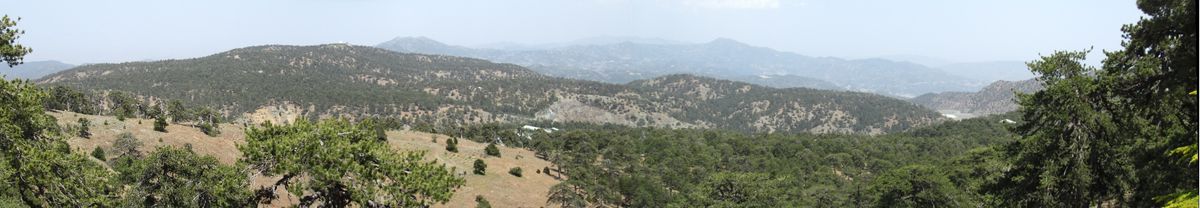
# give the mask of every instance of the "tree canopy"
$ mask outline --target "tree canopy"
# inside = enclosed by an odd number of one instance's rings
[[[244,156],[242,162],[248,164],[256,171],[267,176],[281,176],[274,186],[264,188],[270,193],[280,185],[290,193],[298,197],[302,206],[316,205],[337,207],[353,205],[362,206],[400,206],[405,207],[424,206],[448,201],[454,189],[463,184],[463,179],[455,176],[443,166],[431,161],[424,161],[422,152],[399,153],[390,149],[386,141],[378,138],[372,126],[351,123],[344,120],[325,120],[317,122],[301,120],[289,125],[273,125],[269,123],[259,127],[253,127],[246,130],[246,144],[238,146]]]
[[[124,183],[133,186],[123,201],[124,205],[130,206],[153,207],[244,207],[253,205],[252,195],[249,187],[249,179],[243,168],[220,164],[213,156],[200,156],[188,149],[182,149],[177,147],[165,146],[157,149],[143,158],[120,163],[114,169],[118,170]]]
[[[5,15],[0,18],[0,61],[6,62],[9,67],[21,64],[24,56],[32,51],[32,49],[16,43],[17,40],[25,31],[15,28],[16,24],[15,20],[10,19],[8,15]]]
[[[45,113],[40,100],[47,95],[28,82],[19,80],[8,81],[0,79],[0,160],[0,165],[11,172],[3,176],[4,186],[0,193],[9,196],[18,196],[26,205],[41,207],[109,206],[117,196],[117,187],[110,178],[112,174],[99,164],[92,161],[82,154],[71,152],[53,118]]]
[[[1147,15],[1136,23],[1122,26],[1126,38],[1123,50],[1107,52],[1102,66],[1097,68],[1081,64],[1086,52],[1057,52],[1028,64],[1047,90],[1021,96],[1020,102],[1028,123],[1018,129],[1021,139],[1006,148],[1006,154],[1013,166],[988,189],[1006,203],[1020,206],[1043,207],[1121,206],[1138,207],[1160,206],[1182,196],[1194,206],[1197,180],[1197,165],[1193,160],[1197,143],[1197,85],[1196,0],[1142,0],[1136,5]],[[1169,156],[1170,152],[1185,152],[1184,156]]]

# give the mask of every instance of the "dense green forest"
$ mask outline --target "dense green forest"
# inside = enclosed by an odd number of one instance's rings
[[[924,198],[907,200],[929,200],[944,206],[974,206],[995,205],[989,198],[974,193],[985,183],[998,175],[1003,167],[994,146],[1014,141],[1017,136],[1007,130],[1020,124],[1004,122],[1019,118],[1019,114],[1011,113],[942,124],[884,136],[788,134],[748,134],[731,131],[643,128],[581,124],[559,124],[556,128],[566,129],[549,133],[525,130],[511,124],[494,124],[474,126],[443,132],[462,138],[485,142],[503,141],[510,146],[521,146],[533,149],[557,166],[548,168],[551,174],[563,175],[566,180],[551,190],[552,203],[573,207],[583,204],[630,207],[690,207],[723,206],[778,207],[847,207],[874,205],[886,206],[904,196],[888,194],[896,192],[922,192]],[[933,185],[936,190],[914,190],[894,183],[925,183]],[[904,171],[919,168],[919,173]],[[923,174],[920,178],[910,174]],[[896,181],[915,179],[920,181]]]

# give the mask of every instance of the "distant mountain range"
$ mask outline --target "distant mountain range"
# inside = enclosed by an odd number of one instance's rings
[[[55,73],[64,70],[74,67],[76,65],[67,64],[62,62],[50,60],[51,61],[35,61],[25,62],[22,64],[10,68],[6,65],[0,66],[0,75],[5,75],[5,79],[37,79],[49,74]]]
[[[1044,89],[1038,81],[1031,79],[1020,81],[998,81],[991,84],[977,92],[950,92],[926,94],[910,99],[911,102],[936,110],[949,117],[958,119],[962,119],[986,115],[1005,113],[1016,110],[1019,106],[1016,101],[1015,93],[1032,93]]]
[[[994,61],[972,62],[954,62],[938,58],[915,55],[890,55],[878,57],[884,59],[915,63],[939,69],[948,73],[968,78],[985,82],[992,82],[1001,80],[1008,81],[1020,81],[1034,78],[1035,76],[1022,61]]]
[[[512,50],[542,50],[572,46],[587,45],[605,45],[623,43],[627,42],[631,43],[646,44],[689,44],[685,42],[669,40],[658,38],[627,37],[608,36],[610,37],[597,37],[587,38],[565,42],[558,43],[538,44],[524,44],[505,42],[486,44],[476,46],[472,48],[487,49]]]
[[[1035,76],[1023,62],[1015,61],[993,61],[991,62],[974,62],[956,63],[939,66],[937,68],[952,74],[979,80],[1000,81],[1020,81],[1034,78]]]
[[[399,37],[376,46],[400,52],[450,55],[485,59],[497,62],[518,64],[551,76],[616,83],[623,83],[670,74],[686,73],[747,82],[768,86],[783,87],[806,87],[822,89],[849,90],[907,97],[933,92],[958,91],[973,91],[982,86],[981,82],[917,64],[879,59],[850,60],[824,57],[813,57],[748,45],[731,39],[717,39],[703,44],[659,43],[651,41],[575,45],[546,49],[524,50],[480,49],[449,45],[425,37]],[[777,77],[767,80],[756,79],[752,77]]]
[[[89,90],[115,90],[131,92],[146,100],[179,99],[191,104],[217,107],[227,115],[252,119],[282,115],[360,117],[394,117],[409,121],[452,123],[514,122],[540,120],[681,128],[717,128],[757,132],[859,133],[874,134],[899,131],[943,120],[938,113],[904,101],[873,94],[796,88],[780,89],[691,75],[671,75],[617,84],[545,76],[521,66],[453,56],[399,53],[379,48],[341,44],[311,46],[272,45],[241,48],[199,58],[113,64],[89,64],[38,79],[40,85],[63,85]],[[420,47],[421,42],[395,42],[392,46],[404,43],[411,47]],[[447,51],[464,50],[456,47],[439,47]]]

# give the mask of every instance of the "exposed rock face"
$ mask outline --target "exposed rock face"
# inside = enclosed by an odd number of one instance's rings
[[[285,103],[277,105],[265,105],[251,112],[244,113],[243,118],[250,123],[257,124],[269,122],[275,124],[288,124],[302,117],[304,110],[298,106],[290,103]]]
[[[962,119],[985,115],[1004,113],[1017,110],[1018,106],[1016,99],[1015,93],[1031,93],[1044,89],[1035,79],[1020,81],[997,81],[974,93],[964,92],[956,92],[934,93],[927,94],[910,99],[911,102],[936,110],[951,118]]]

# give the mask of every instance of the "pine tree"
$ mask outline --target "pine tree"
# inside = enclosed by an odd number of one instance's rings
[[[30,207],[114,207],[113,201],[118,192],[117,186],[109,180],[113,175],[102,165],[86,158],[89,156],[71,152],[70,147],[61,136],[61,129],[57,127],[55,118],[47,114],[43,107],[47,94],[28,81],[0,79],[0,141],[0,174],[0,181],[5,181],[4,190],[0,190],[1,198],[19,198],[21,202]],[[20,65],[25,54],[32,50],[16,43],[16,39],[24,32],[14,27],[16,23],[6,15],[0,18],[0,61],[7,62],[8,66]]]
[[[117,139],[115,140],[112,148],[114,152],[120,156],[141,157],[141,151],[139,150],[144,144],[139,140],[132,134],[128,132],[123,133],[119,134]]]
[[[91,134],[89,129],[91,124],[89,119],[83,118],[79,118],[78,122],[80,127],[78,132],[78,136],[85,138],[90,138]]]
[[[95,147],[91,153],[91,156],[95,158],[103,161],[106,160],[106,155],[103,149],[99,147]]]
[[[410,207],[422,207],[449,200],[455,187],[462,185],[463,179],[456,177],[443,165],[426,161],[422,152],[398,152],[390,149],[386,142],[376,139],[376,134],[370,126],[350,123],[344,120],[324,120],[315,123],[302,119],[293,124],[280,126],[268,124],[262,127],[253,127],[246,130],[246,143],[238,147],[243,153],[243,161],[266,176],[279,177],[272,187],[264,187],[265,193],[271,193],[278,185],[300,198],[300,206],[304,207],[318,205],[335,207],[357,206]],[[268,194],[260,197],[269,198],[275,194]],[[391,199],[382,202],[376,199]]]
[[[458,152],[457,143],[457,139],[451,138],[447,138],[445,144],[446,142],[446,148],[445,148],[447,151],[456,153]]]
[[[120,175],[120,180],[132,188],[121,202],[127,207],[241,207],[252,206],[254,202],[249,200],[252,196],[249,186],[249,180],[245,169],[219,163],[213,156],[200,156],[188,149],[169,146],[162,146],[140,159],[126,158],[114,163],[114,168]]]
[[[168,125],[168,124],[165,119],[161,116],[155,118],[155,120],[153,128],[156,131],[163,132],[167,132],[166,128]]]
[[[167,105],[167,114],[171,117],[172,121],[176,123],[188,121],[193,120],[191,112],[183,105],[181,101],[177,100],[170,100]]]
[[[485,148],[485,154],[489,156],[501,157],[501,154],[497,146],[493,143],[489,143]]]
[[[199,130],[206,135],[210,136],[211,137],[217,137],[220,132],[215,125],[207,122],[203,122],[198,125]]]
[[[473,173],[479,175],[486,175],[486,171],[487,165],[484,161],[480,159],[476,159],[473,164]]]
[[[1122,27],[1126,39],[1123,50],[1107,52],[1103,67],[1098,69],[1080,64],[1087,52],[1058,52],[1028,64],[1047,89],[1020,97],[1026,123],[1017,129],[1023,138],[1006,149],[1006,155],[1012,159],[1014,166],[987,190],[1009,205],[1021,207],[1081,207],[1094,206],[1149,207],[1161,206],[1181,197],[1195,204],[1196,163],[1190,162],[1188,156],[1167,156],[1172,150],[1197,146],[1197,98],[1187,93],[1197,90],[1197,8],[1196,0],[1164,0],[1160,1],[1138,1],[1138,7],[1148,16],[1135,23]]]

